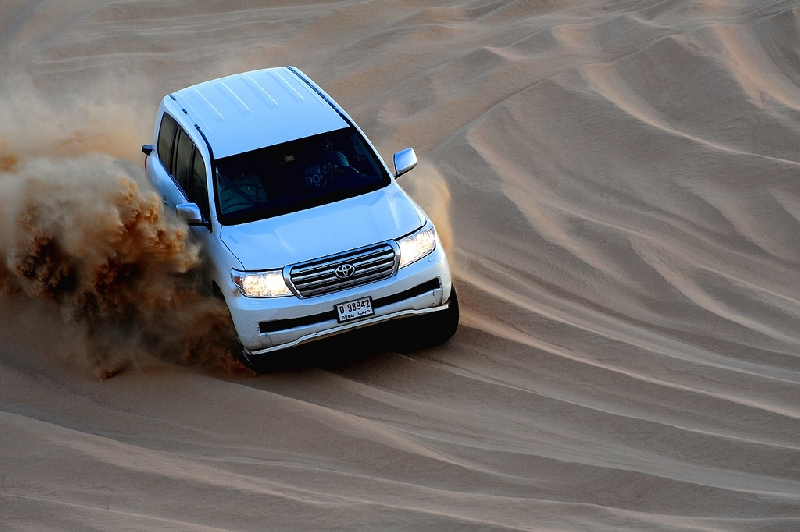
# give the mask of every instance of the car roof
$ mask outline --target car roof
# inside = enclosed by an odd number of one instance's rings
[[[164,107],[170,110],[178,121],[201,131],[212,149],[215,159],[342,128],[348,125],[348,117],[328,95],[296,67],[279,67],[241,73],[201,83],[175,92],[164,98]]]

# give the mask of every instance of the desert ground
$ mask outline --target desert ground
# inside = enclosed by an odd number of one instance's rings
[[[311,2],[240,0],[2,0],[0,21],[0,530],[321,530],[800,531],[800,0],[338,0]],[[189,281],[202,256],[181,225],[163,209],[145,178],[140,145],[152,143],[154,118],[161,97],[181,88],[231,73],[282,65],[300,67],[349,111],[386,159],[403,147],[415,147],[421,166],[398,180],[434,218],[450,256],[461,303],[461,328],[446,345],[418,352],[364,351],[348,357],[323,349],[258,377],[231,360],[218,302],[194,291]]]

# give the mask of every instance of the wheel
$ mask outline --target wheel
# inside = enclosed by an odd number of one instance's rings
[[[233,354],[239,362],[246,367],[257,374],[265,374],[273,372],[281,367],[279,363],[280,358],[273,354],[254,356],[241,345],[238,341],[237,346]]]
[[[415,351],[439,345],[450,339],[456,332],[459,321],[459,305],[456,291],[454,285],[451,289],[448,309],[408,319],[402,321],[402,330],[398,332],[397,348],[401,351]]]

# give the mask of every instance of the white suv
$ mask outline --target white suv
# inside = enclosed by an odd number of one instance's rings
[[[144,146],[147,174],[167,205],[192,227],[193,234],[202,241],[209,260],[209,288],[226,301],[241,343],[241,361],[257,371],[271,352],[346,331],[399,318],[408,318],[405,333],[418,337],[420,346],[444,342],[454,334],[460,314],[447,258],[432,222],[396,183],[395,178],[412,169],[418,162],[412,148],[394,154],[395,173],[391,172],[361,130],[337,103],[296,67],[257,70],[202,83],[165,96],[158,111],[153,144]]]

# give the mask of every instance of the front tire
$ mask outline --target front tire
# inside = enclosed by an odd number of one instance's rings
[[[261,355],[253,355],[246,350],[239,342],[238,344],[235,356],[239,362],[250,370],[259,375],[271,373],[281,368],[282,356],[286,356],[284,352],[263,354]]]
[[[454,335],[458,327],[460,312],[456,289],[452,286],[448,308],[437,312],[402,320],[403,326],[399,333],[401,337],[398,341],[400,351],[416,351],[436,346],[445,343]]]

